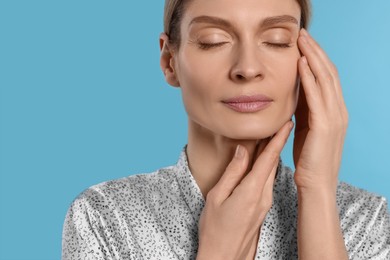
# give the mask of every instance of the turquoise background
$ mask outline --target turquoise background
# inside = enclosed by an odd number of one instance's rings
[[[85,188],[103,181],[142,172],[148,172],[175,163],[182,148],[186,142],[187,126],[185,113],[181,103],[180,90],[167,86],[160,71],[158,39],[162,26],[163,1],[93,1],[89,0],[47,1],[0,0],[0,230],[0,259],[60,259],[62,226],[67,209],[74,198]],[[390,36],[389,22],[390,4],[389,0],[364,1],[315,0],[314,4],[314,21],[310,30],[338,66],[350,117],[350,121],[340,177],[344,181],[390,198],[389,148],[390,144],[390,52],[389,48]],[[291,166],[291,140],[283,154],[285,162]]]

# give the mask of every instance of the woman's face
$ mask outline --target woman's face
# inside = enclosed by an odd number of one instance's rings
[[[186,8],[181,25],[181,43],[178,49],[174,52],[173,65],[177,79],[182,90],[182,96],[189,119],[204,130],[233,139],[260,139],[268,137],[277,132],[286,121],[290,120],[296,108],[298,90],[297,62],[300,56],[297,44],[297,40],[299,32],[300,8],[296,0],[192,0]],[[244,98],[249,95],[251,99]]]

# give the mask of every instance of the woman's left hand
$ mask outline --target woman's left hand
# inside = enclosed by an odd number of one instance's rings
[[[337,70],[326,54],[307,32],[302,28],[298,42],[302,55],[298,65],[301,82],[301,86],[297,109],[295,114],[296,124],[294,143],[294,161],[296,169],[294,177],[298,190],[336,192],[343,147],[348,121],[348,114],[342,94],[341,86]]]

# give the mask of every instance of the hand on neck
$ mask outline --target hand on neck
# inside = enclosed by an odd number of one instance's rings
[[[207,129],[197,126],[192,126],[190,122],[189,129],[188,144],[186,149],[190,171],[197,183],[202,193],[204,198],[206,198],[208,192],[212,189],[222,176],[233,157],[237,146],[239,144],[245,147],[249,153],[250,163],[247,170],[249,172],[252,166],[253,160],[257,150],[257,146],[260,140],[238,140],[232,139],[213,133]]]

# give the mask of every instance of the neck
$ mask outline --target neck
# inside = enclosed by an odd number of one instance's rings
[[[207,194],[215,185],[219,180],[225,171],[226,168],[232,159],[236,148],[238,144],[244,146],[247,150],[249,154],[249,161],[252,162],[256,151],[256,147],[259,141],[260,140],[238,140],[225,137],[226,136],[217,135],[193,122],[189,119],[189,132],[187,150],[188,161],[190,170],[202,193],[204,198],[206,198]],[[252,163],[248,167],[247,171],[251,169]]]

